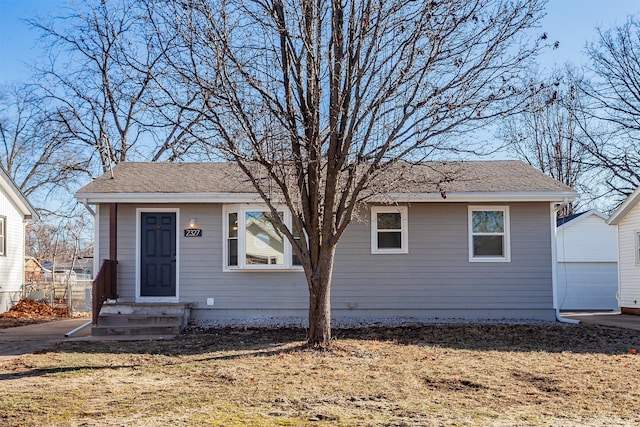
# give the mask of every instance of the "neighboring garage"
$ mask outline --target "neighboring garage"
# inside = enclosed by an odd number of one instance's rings
[[[561,310],[619,310],[617,296],[618,289],[617,240],[617,227],[606,224],[606,216],[597,211],[593,210],[558,219],[557,238],[557,291],[558,305]]]

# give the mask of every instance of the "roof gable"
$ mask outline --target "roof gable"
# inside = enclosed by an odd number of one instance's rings
[[[614,225],[618,225],[624,218],[640,201],[640,187],[638,187],[620,206],[613,212],[607,221],[610,224]]]
[[[574,199],[577,195],[571,188],[520,161],[468,161],[462,162],[432,162],[416,164],[400,163],[386,170],[383,177],[393,183],[393,187],[385,192],[399,199],[429,194],[436,200],[453,195],[486,194],[525,195],[544,194],[544,200],[556,200],[563,197]],[[217,194],[233,199],[245,195],[257,196],[255,189],[240,168],[234,163],[141,163],[124,162],[114,167],[112,178],[110,173],[100,177],[76,192],[76,199],[90,202],[99,198],[104,200],[107,194],[111,199],[132,197],[140,200],[139,195],[164,199],[169,196],[189,195],[206,197]]]
[[[582,212],[562,218],[557,219],[557,223],[558,229],[567,228],[575,225],[585,220],[590,217],[594,216],[600,218],[606,223],[607,218],[604,214],[596,210],[590,210],[588,211]]]
[[[11,201],[18,209],[21,212],[25,219],[33,219],[37,220],[39,216],[37,212],[30,203],[6,171],[2,165],[0,165],[0,187],[8,196]]]

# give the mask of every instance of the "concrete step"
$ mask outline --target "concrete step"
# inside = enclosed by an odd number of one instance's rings
[[[147,315],[139,314],[129,314],[125,315],[119,314],[105,314],[101,313],[99,317],[99,325],[106,326],[175,326],[180,327],[183,322],[183,315],[161,315],[151,314]]]
[[[180,333],[180,326],[107,326],[99,325],[92,327],[92,336],[127,336],[144,335],[153,336],[172,335],[176,335]]]
[[[92,335],[99,336],[106,336],[111,335],[116,336],[149,335],[172,335],[179,334],[187,325],[190,315],[190,304],[162,303],[108,303],[103,305],[98,318],[98,325],[94,325],[92,329]]]
[[[134,314],[149,315],[153,314],[172,315],[182,315],[190,310],[190,304],[176,303],[105,303],[102,308],[100,314]]]

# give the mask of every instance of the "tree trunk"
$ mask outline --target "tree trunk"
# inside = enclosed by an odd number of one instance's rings
[[[331,340],[331,315],[330,294],[335,247],[329,249],[323,248],[317,268],[307,279],[309,286],[309,334],[308,343],[315,347],[325,347],[329,345]]]

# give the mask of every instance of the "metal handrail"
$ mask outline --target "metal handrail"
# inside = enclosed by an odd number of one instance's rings
[[[99,272],[92,284],[92,323],[97,326],[99,313],[105,301],[109,299],[118,299],[117,288],[117,261],[115,260],[105,259],[103,262]]]

